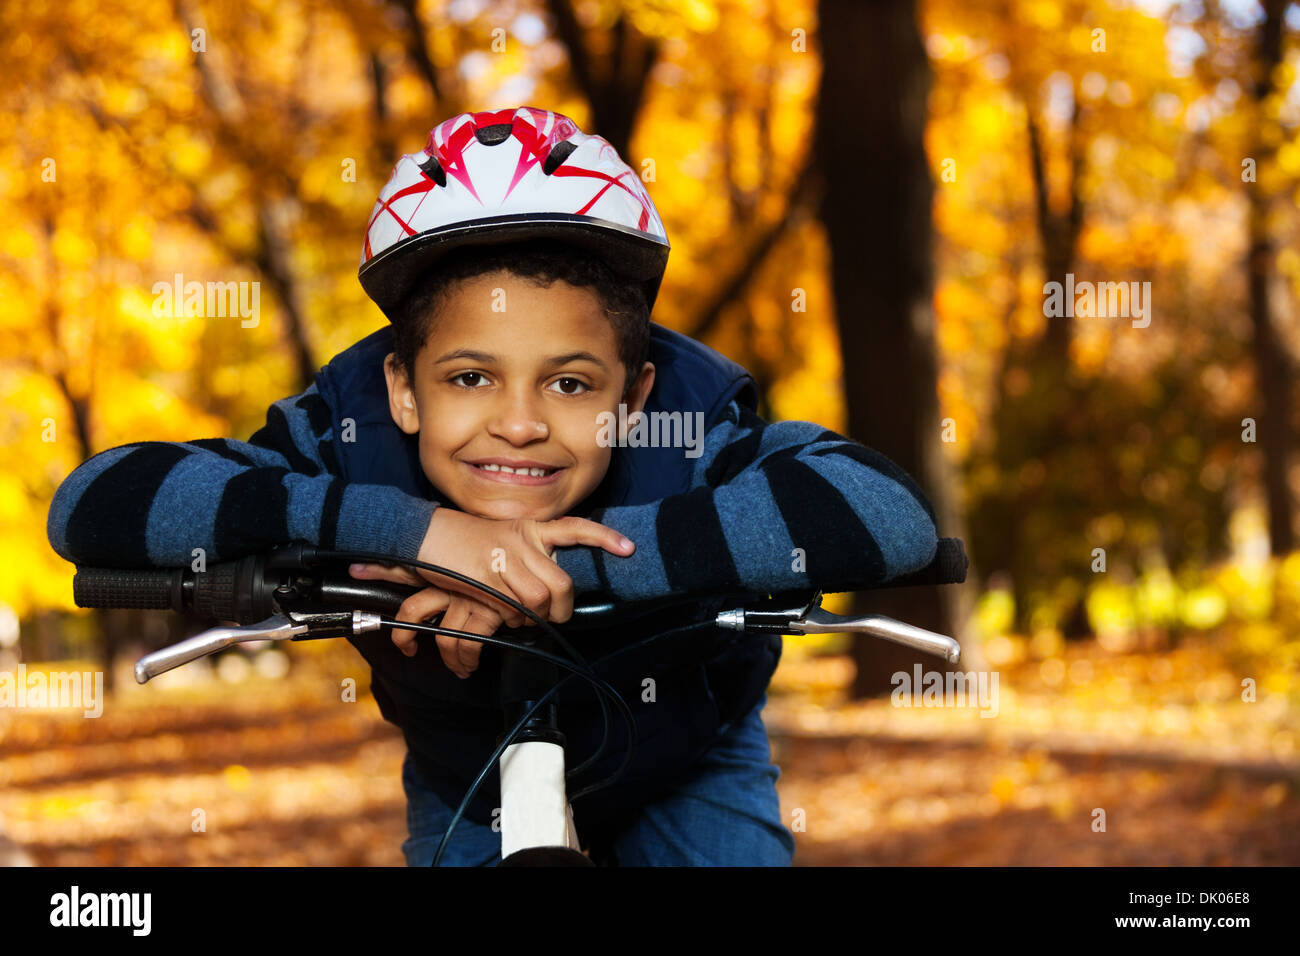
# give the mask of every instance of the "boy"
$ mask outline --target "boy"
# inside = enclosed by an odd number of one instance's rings
[[[812,424],[759,420],[748,374],[713,351],[649,322],[669,249],[657,212],[635,175],[602,138],[582,134],[568,117],[528,107],[456,116],[433,129],[424,150],[399,160],[368,225],[359,279],[392,323],[335,358],[302,395],[276,402],[250,442],[143,443],[102,452],[68,476],[50,508],[49,538],[60,555],[84,565],[183,565],[197,546],[220,561],[292,540],[418,558],[480,579],[555,623],[569,619],[575,594],[602,592],[620,601],[672,594],[863,586],[923,567],[936,551],[933,513],[912,480],[880,455]],[[579,836],[599,856],[623,864],[790,864],[794,841],[782,823],[761,711],[781,640],[728,633],[703,623],[629,654],[606,676],[632,706],[639,735],[633,763],[617,784],[573,802]],[[409,748],[403,768],[410,836],[402,847],[410,865],[428,864],[451,815],[501,730],[496,648],[440,636],[434,643],[397,628],[391,641],[353,640],[372,667],[372,688],[385,718],[402,728]],[[403,604],[399,619],[421,620],[442,612],[444,626],[483,635],[524,622],[515,610],[441,577],[360,564],[352,574],[426,585]],[[491,809],[499,803],[495,782],[483,787],[454,833],[443,862],[489,864],[500,854]],[[601,714],[588,689],[560,694],[560,721],[574,765],[598,749]],[[636,413],[673,414],[666,444],[636,433]],[[602,635],[582,648],[590,658],[641,637],[632,628]],[[616,748],[583,781],[605,778],[622,758]]]

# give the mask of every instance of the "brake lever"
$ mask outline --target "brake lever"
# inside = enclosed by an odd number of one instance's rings
[[[942,657],[950,663],[958,663],[961,653],[960,645],[953,638],[898,621],[882,615],[843,616],[830,613],[820,606],[820,593],[805,607],[771,611],[750,611],[740,608],[719,612],[715,624],[726,629],[751,633],[804,634],[849,632],[870,634],[930,654]]]
[[[348,612],[318,613],[291,611],[286,614],[276,614],[258,623],[245,625],[220,625],[146,655],[137,662],[134,671],[137,682],[143,684],[157,675],[237,644],[258,641],[297,640],[349,636],[379,629],[382,625],[380,614],[356,610]]]
[[[861,615],[856,617],[836,615],[821,608],[817,608],[808,612],[802,619],[791,622],[790,627],[794,633],[803,634],[849,632],[869,634],[931,654],[942,657],[950,663],[959,663],[961,652],[960,645],[955,639],[878,614]]]
[[[212,628],[177,643],[150,653],[138,661],[134,669],[136,681],[142,685],[157,675],[239,643],[254,641],[289,639],[306,633],[310,626],[307,622],[299,623],[277,614],[261,622],[247,625],[223,625]]]

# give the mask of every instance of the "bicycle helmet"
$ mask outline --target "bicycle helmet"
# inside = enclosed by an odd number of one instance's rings
[[[462,246],[544,238],[571,243],[597,254],[617,273],[641,286],[652,309],[665,269],[670,247],[658,213],[639,178],[602,136],[584,134],[567,116],[547,110],[524,107],[460,114],[435,126],[421,152],[402,156],[376,202],[367,225],[358,276],[365,291],[391,321],[419,278],[447,253]]]

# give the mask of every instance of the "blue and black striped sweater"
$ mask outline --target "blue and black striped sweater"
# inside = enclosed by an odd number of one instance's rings
[[[869,586],[925,566],[935,555],[937,534],[930,505],[911,479],[882,455],[814,424],[794,421],[768,423],[734,401],[706,433],[702,456],[694,461],[691,490],[652,503],[596,509],[583,514],[620,531],[637,543],[635,554],[625,558],[588,548],[558,549],[557,559],[580,595],[606,588],[613,598],[630,600],[695,590],[702,593],[730,587],[756,591],[793,590],[811,585],[830,591]],[[246,442],[223,438],[129,444],[96,454],[71,473],[56,492],[49,512],[48,535],[54,551],[75,564],[110,567],[186,566],[201,547],[208,561],[222,561],[297,539],[327,548],[381,552],[414,559],[437,503],[382,485],[348,484],[339,472],[331,431],[332,413],[313,385],[300,395],[274,402],[265,425]],[[802,548],[804,571],[791,555]]]

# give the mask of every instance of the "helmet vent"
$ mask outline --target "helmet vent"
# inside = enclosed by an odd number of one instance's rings
[[[508,138],[513,128],[512,124],[494,124],[476,129],[474,135],[479,142],[486,146],[490,146],[499,144]]]
[[[577,147],[572,141],[564,141],[555,145],[548,154],[543,166],[543,173],[549,177],[569,156]]]
[[[441,187],[446,187],[447,179],[445,172],[436,157],[430,156],[428,160],[420,164],[418,168],[427,176],[432,179]]]

